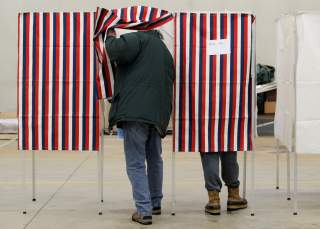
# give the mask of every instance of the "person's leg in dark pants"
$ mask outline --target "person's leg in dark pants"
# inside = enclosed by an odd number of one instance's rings
[[[219,193],[221,189],[222,185],[219,174],[219,153],[215,152],[207,152],[205,153],[200,153],[204,176],[205,182],[205,186],[208,192],[209,201],[206,205],[205,208],[205,212],[209,214],[215,215],[219,215],[221,210],[220,202]]]
[[[231,151],[229,152],[221,152],[220,155],[222,171],[222,178],[228,188],[228,195],[227,210],[231,211],[236,210],[242,209],[247,207],[247,200],[240,197],[239,190],[240,181],[239,180],[239,166],[237,160],[237,152],[235,151]]]
[[[161,214],[161,201],[163,197],[162,189],[163,181],[163,162],[161,154],[162,154],[161,138],[158,132],[155,128],[151,127],[150,128],[148,140],[146,146],[147,173],[149,183],[149,187],[151,198],[152,205],[153,209],[153,214]]]
[[[146,158],[146,144],[148,139],[149,131],[149,125],[141,123],[135,122],[124,122],[122,128],[123,126],[124,138],[124,148],[126,160],[126,168],[128,176],[132,186],[133,196],[138,213],[143,216],[151,216],[152,212],[152,207],[149,188],[148,180],[146,172],[145,162]]]
[[[230,152],[220,152],[221,168],[221,172],[222,178],[226,186],[234,188],[239,187],[240,183],[238,179],[239,177],[239,166],[237,160],[237,153],[236,151],[232,151]]]
[[[200,153],[204,176],[205,184],[207,191],[216,191],[220,192],[222,185],[222,184],[219,173],[219,165],[220,161],[219,158],[220,156],[218,152],[207,152],[205,153]]]

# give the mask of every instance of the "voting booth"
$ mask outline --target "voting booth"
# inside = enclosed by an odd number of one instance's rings
[[[244,151],[246,162],[246,151],[253,151],[253,143],[256,131],[256,114],[255,71],[255,18],[251,13],[231,12],[183,12],[175,13],[174,17],[165,11],[157,11],[159,16],[158,24],[166,25],[174,19],[174,50],[173,54],[176,66],[176,77],[174,85],[173,118],[172,186],[172,214],[175,214],[175,152],[209,152],[213,153],[220,152],[228,153],[228,151]],[[101,93],[102,99],[112,95],[113,73],[107,53],[103,46],[103,41],[109,28],[116,28],[134,30],[144,30],[153,28],[155,23],[140,23],[148,15],[143,7],[115,10],[98,9],[98,20],[95,37],[98,58],[103,67],[108,67],[99,77],[100,81],[105,85],[111,85],[111,89],[106,87],[100,87],[106,90]],[[246,182],[244,181],[244,195],[246,195]],[[244,169],[244,179],[246,179],[246,163]]]
[[[110,9],[98,8],[95,13],[84,12],[60,13],[19,13],[18,92],[19,141],[19,149],[24,160],[26,150],[33,152],[33,200],[35,200],[35,162],[34,150],[73,150],[98,151],[98,162],[99,214],[102,214],[103,190],[103,152],[104,148],[103,131],[100,111],[104,109],[104,99],[110,99],[113,95],[113,71],[104,43],[108,29],[147,30],[158,28],[164,33],[165,42],[174,57],[176,68],[176,78],[174,86],[173,116],[172,177],[172,214],[175,214],[175,152],[211,152],[244,151],[244,170],[243,195],[246,196],[246,151],[253,151],[256,132],[255,51],[255,16],[249,13],[233,12],[181,12],[173,13],[155,8],[143,6],[134,6],[118,9]],[[254,158],[252,153],[252,174],[251,187],[254,188]],[[24,176],[24,190],[26,184]],[[25,175],[25,163],[23,167]]]
[[[275,136],[278,140],[278,144],[286,147],[288,151],[287,159],[288,185],[287,183],[288,195],[290,199],[290,154],[294,155],[294,214],[297,214],[297,204],[296,200],[297,190],[297,178],[298,174],[297,165],[297,154],[320,154],[320,139],[318,133],[320,126],[320,109],[319,105],[320,91],[320,67],[319,63],[320,57],[320,13],[302,13],[304,12],[292,15],[285,15],[277,20],[277,63],[276,70],[277,92],[278,90],[275,119]]]
[[[99,170],[99,202],[103,201],[102,190],[102,154],[100,144],[100,137],[103,141],[101,129],[99,101],[97,99],[96,74],[97,74],[95,51],[93,41],[95,14],[88,12],[67,12],[63,13],[36,12],[32,13],[18,13],[18,20],[18,102],[18,148],[21,152],[23,175],[23,189],[26,193],[26,175],[25,154],[29,151],[32,155],[32,200],[36,202],[36,181],[35,152],[40,150],[49,151],[61,150],[98,152]],[[26,214],[26,205],[24,210]]]

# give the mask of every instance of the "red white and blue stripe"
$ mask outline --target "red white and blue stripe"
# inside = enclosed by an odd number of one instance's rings
[[[173,150],[177,152],[215,152],[252,150],[252,116],[253,112],[252,101],[251,54],[251,43],[253,16],[249,14],[227,13],[176,13],[175,18],[175,47],[176,79],[174,89],[174,143]],[[230,44],[229,54],[217,54],[209,55],[208,44],[209,40],[227,40]]]
[[[71,13],[47,13],[19,13],[18,18],[18,107],[19,129],[19,142],[18,149],[23,150],[86,150],[95,151],[99,149],[99,106],[97,98],[97,88],[95,79],[97,74],[97,63],[93,41],[95,18],[94,13],[75,12]]]
[[[99,74],[97,79],[98,85],[98,98],[111,98],[113,94],[113,74],[109,58],[104,46],[104,40],[107,30],[111,28],[118,28],[136,30],[150,30],[158,27],[168,22],[173,19],[173,15],[165,10],[160,10],[156,8],[149,7],[143,6],[134,6],[118,9],[114,9],[110,10],[102,8],[97,8],[97,18],[95,28],[95,33],[94,37],[96,50],[99,63],[98,70],[99,68]]]

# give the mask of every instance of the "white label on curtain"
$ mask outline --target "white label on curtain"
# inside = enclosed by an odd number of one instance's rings
[[[221,39],[217,40],[208,40],[207,45],[207,51],[208,55],[217,55],[230,54],[230,39]]]

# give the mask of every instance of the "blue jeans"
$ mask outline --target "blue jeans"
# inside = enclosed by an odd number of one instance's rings
[[[138,122],[123,122],[122,125],[124,137],[124,148],[126,160],[126,166],[127,174],[132,185],[133,197],[138,212],[143,215],[152,215],[152,207],[161,207],[161,201],[163,196],[162,192],[163,176],[163,161],[161,155],[162,151],[161,138],[156,129],[151,125]],[[146,168],[146,163],[147,165],[147,171]]]

